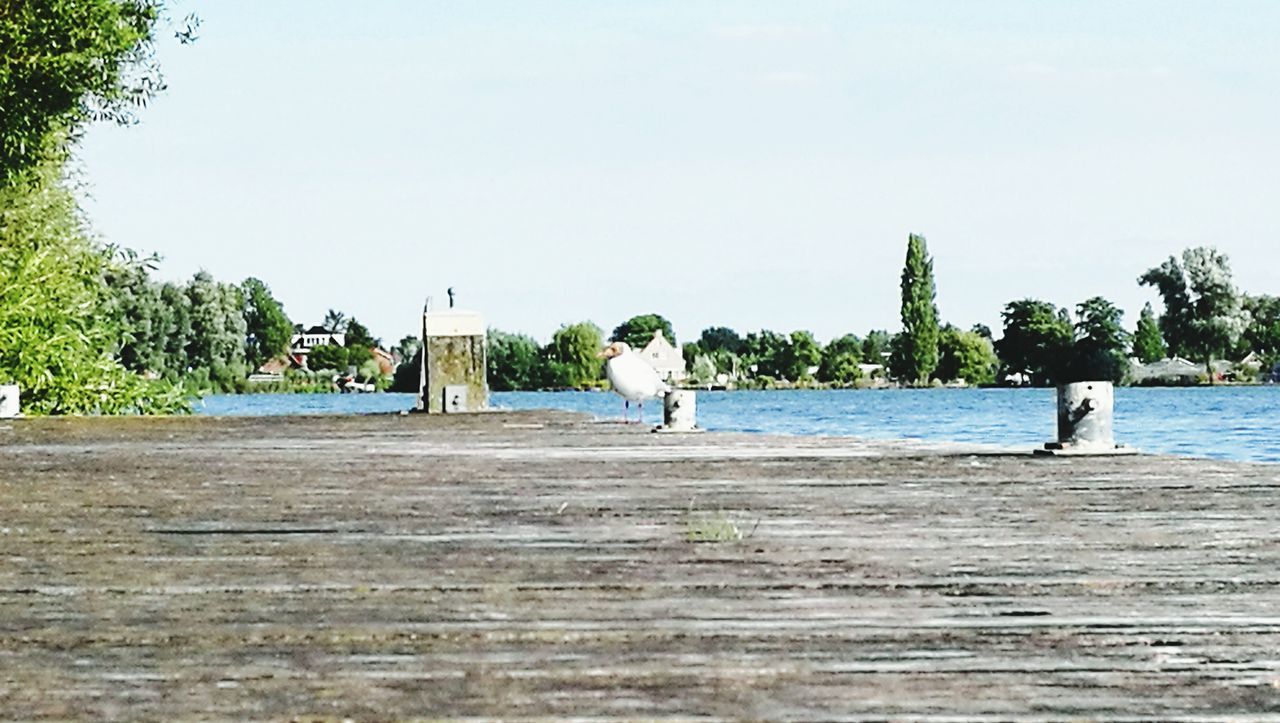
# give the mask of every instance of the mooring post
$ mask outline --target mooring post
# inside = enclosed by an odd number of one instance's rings
[[[422,359],[420,370],[420,388],[417,409],[431,414],[473,412],[484,411],[488,406],[488,391],[486,373],[486,333],[484,319],[480,313],[452,309],[439,312],[425,312],[423,316]]]
[[[15,418],[20,416],[20,393],[19,386],[15,384],[8,385],[0,385],[0,418]]]
[[[663,425],[653,430],[660,432],[701,432],[702,430],[696,427],[696,392],[692,390],[672,389],[664,394]]]
[[[1113,436],[1114,387],[1110,381],[1086,381],[1059,385],[1057,389],[1057,441],[1045,444],[1037,453],[1055,455],[1099,455],[1130,454],[1135,451],[1115,443]]]

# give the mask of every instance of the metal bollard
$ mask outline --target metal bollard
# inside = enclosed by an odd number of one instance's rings
[[[19,386],[15,384],[9,385],[0,385],[0,418],[15,418],[21,416],[20,411],[20,393]]]
[[[1114,442],[1113,429],[1114,387],[1110,381],[1088,381],[1060,385],[1057,389],[1057,441],[1048,443],[1038,453],[1058,455],[1072,455],[1130,454],[1135,451]]]
[[[664,395],[664,406],[663,425],[654,430],[661,432],[702,432],[696,426],[696,392],[692,390],[673,389]]]

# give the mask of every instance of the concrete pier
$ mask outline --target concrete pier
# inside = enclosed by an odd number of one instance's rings
[[[31,419],[0,422],[0,709],[6,718],[176,719],[703,716],[738,718],[1129,720],[1280,720],[1280,467],[1157,457],[1069,458],[988,455],[950,447],[720,434],[666,436],[549,413],[253,419]]]

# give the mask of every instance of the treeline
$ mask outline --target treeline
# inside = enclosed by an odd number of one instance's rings
[[[1235,288],[1227,258],[1212,248],[1192,248],[1141,275],[1137,283],[1154,287],[1164,299],[1164,313],[1158,316],[1147,304],[1131,333],[1123,324],[1123,312],[1103,296],[1086,299],[1070,310],[1040,299],[1011,300],[1002,310],[1002,333],[998,339],[982,324],[967,329],[939,321],[932,265],[923,236],[910,235],[901,281],[901,333],[874,330],[862,336],[847,334],[822,344],[806,329],[786,333],[762,330],[742,335],[728,327],[709,327],[681,347],[688,383],[760,388],[829,386],[844,387],[891,384],[913,386],[948,384],[1046,386],[1075,381],[1098,380],[1127,383],[1135,360],[1145,363],[1176,356],[1203,363],[1206,381],[1214,378],[1213,359],[1239,360],[1255,353],[1264,372],[1280,363],[1280,298],[1245,294]],[[601,329],[588,321],[563,326],[545,347],[526,335],[489,331],[489,376],[491,387],[497,391],[594,387],[602,384],[602,366],[595,354],[603,343]],[[671,323],[659,314],[647,314],[624,321],[609,337],[609,341],[625,341],[639,351],[659,330],[674,345]]]
[[[161,283],[150,277],[156,261],[96,241],[74,198],[70,154],[87,124],[97,120],[128,124],[165,85],[153,58],[158,26],[185,43],[194,39],[198,21],[190,16],[177,25],[164,20],[163,4],[155,0],[79,0],[75,2],[15,1],[0,10],[0,240],[0,381],[21,386],[23,410],[31,414],[155,413],[185,411],[193,394],[244,389],[247,375],[265,360],[287,353],[294,326],[264,283],[252,278],[240,284],[221,283],[202,271],[185,284]],[[347,333],[350,348],[325,350],[320,357],[340,369],[368,364],[370,338],[353,320]]]
[[[345,346],[329,345],[316,347],[308,357],[308,369],[294,369],[288,358],[292,336],[303,328],[291,320],[266,283],[253,277],[239,284],[220,282],[202,270],[184,284],[157,281],[149,275],[155,266],[155,258],[140,260],[132,252],[121,252],[107,262],[103,276],[105,287],[99,323],[114,331],[114,356],[125,369],[144,377],[178,386],[189,395],[251,390],[249,375],[274,359],[285,384],[272,387],[273,392],[292,387],[305,391],[331,390],[330,374],[356,366],[359,375],[375,378],[381,375],[370,350],[380,344],[361,323],[331,309],[324,322],[345,335]],[[308,370],[327,370],[329,376]]]

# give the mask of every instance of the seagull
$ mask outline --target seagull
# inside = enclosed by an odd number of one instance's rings
[[[671,388],[659,378],[658,373],[624,342],[613,342],[602,350],[597,356],[606,359],[606,375],[614,391],[624,399],[623,421],[629,422],[629,406],[632,401],[637,402],[639,413],[638,423],[643,422],[643,399],[661,396]]]

